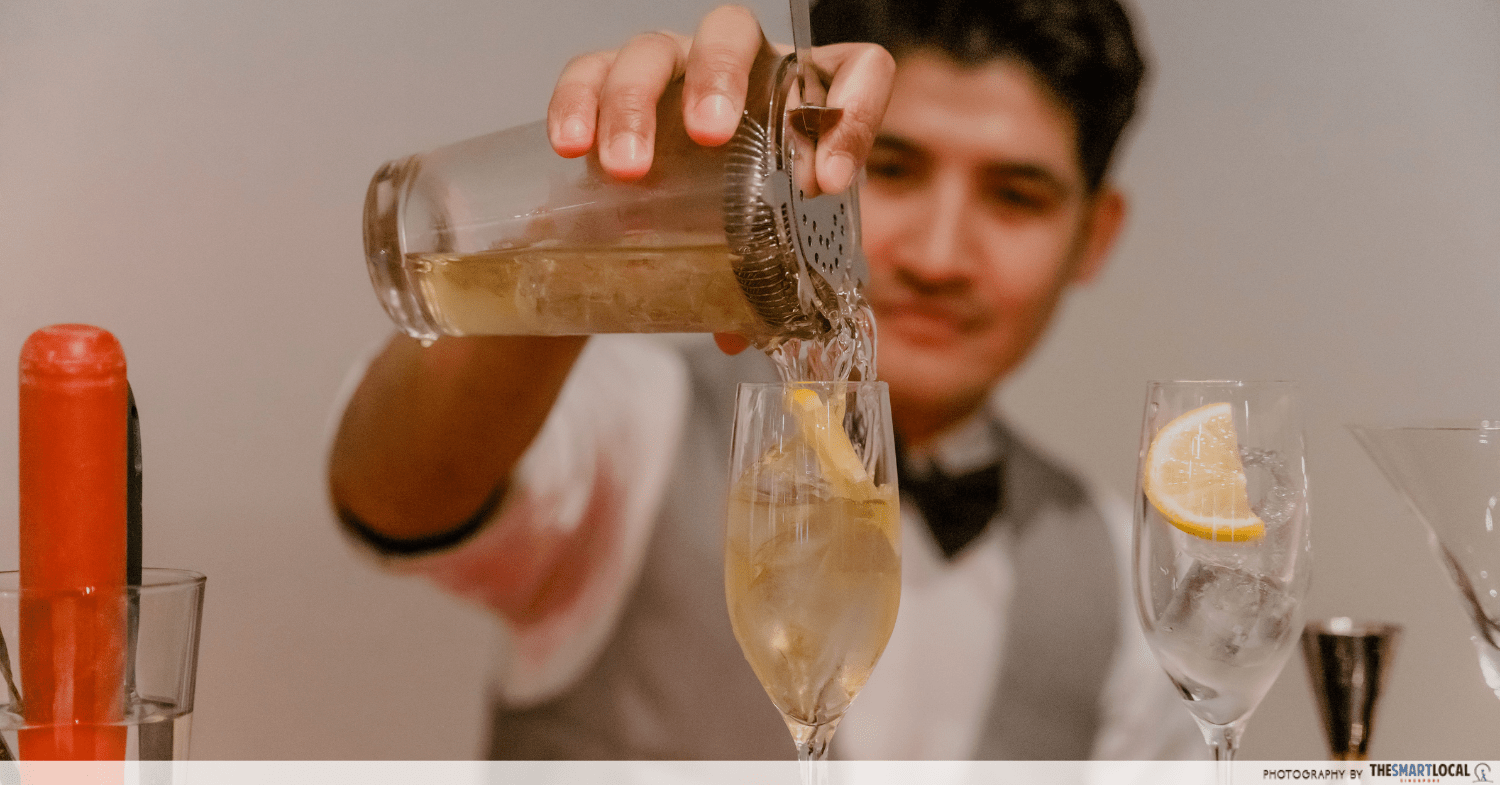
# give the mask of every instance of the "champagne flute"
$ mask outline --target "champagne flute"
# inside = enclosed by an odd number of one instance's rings
[[[1176,687],[1216,755],[1220,785],[1231,782],[1233,757],[1247,721],[1295,649],[1303,626],[1301,605],[1309,582],[1310,546],[1303,436],[1295,384],[1287,382],[1206,381],[1150,383],[1141,440],[1133,539],[1135,595],[1144,633],[1157,659]]]
[[[882,382],[797,382],[739,385],[730,460],[731,487],[725,541],[725,587],[733,631],[749,663],[788,725],[798,752],[804,785],[826,781],[825,755],[835,729],[873,669],[894,626],[900,595],[900,540],[894,446],[886,385]]]

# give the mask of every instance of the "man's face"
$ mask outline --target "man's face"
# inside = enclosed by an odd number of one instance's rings
[[[994,384],[1016,367],[1037,342],[1067,285],[1093,275],[1123,215],[1123,200],[1112,190],[1089,193],[1077,158],[1074,121],[1022,64],[1007,59],[969,68],[937,55],[916,53],[900,60],[893,94],[861,188],[862,241],[870,266],[869,296],[878,322],[879,376],[888,382],[899,430],[912,442],[921,442],[980,405]]]

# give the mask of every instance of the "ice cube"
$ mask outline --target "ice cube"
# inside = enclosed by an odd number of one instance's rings
[[[795,504],[804,504],[817,499],[827,499],[831,493],[830,485],[821,477],[815,452],[802,439],[790,439],[783,444],[766,452],[762,457],[749,467],[738,482],[746,487],[750,500],[779,507]]]
[[[1241,460],[1246,472],[1251,508],[1266,525],[1268,532],[1272,532],[1295,517],[1300,501],[1300,494],[1293,480],[1294,474],[1286,459],[1274,450],[1241,447],[1240,452]]]
[[[763,660],[761,678],[786,713],[802,721],[841,715],[869,673],[895,618],[894,592],[899,580],[899,561],[888,538],[876,525],[814,507],[807,524],[783,529],[763,543],[751,556],[752,580],[741,606],[745,625],[759,630],[775,655]]]
[[[1223,565],[1195,562],[1174,588],[1174,595],[1159,620],[1160,625],[1197,642],[1196,648],[1199,653],[1235,666],[1253,666],[1278,656],[1292,633],[1292,622],[1298,604],[1279,580]]]

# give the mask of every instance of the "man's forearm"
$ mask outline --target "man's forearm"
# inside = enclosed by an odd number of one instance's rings
[[[396,335],[372,364],[346,407],[330,456],[329,481],[334,503],[379,536],[397,540],[419,540],[439,536],[467,522],[496,492],[540,429],[586,338],[491,337],[443,338],[424,350],[416,340]]]

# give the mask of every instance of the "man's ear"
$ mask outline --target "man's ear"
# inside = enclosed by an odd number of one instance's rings
[[[1092,199],[1085,220],[1079,258],[1072,277],[1072,283],[1087,283],[1097,276],[1104,266],[1125,222],[1128,210],[1128,201],[1122,192],[1107,183],[1101,186],[1098,192]]]

